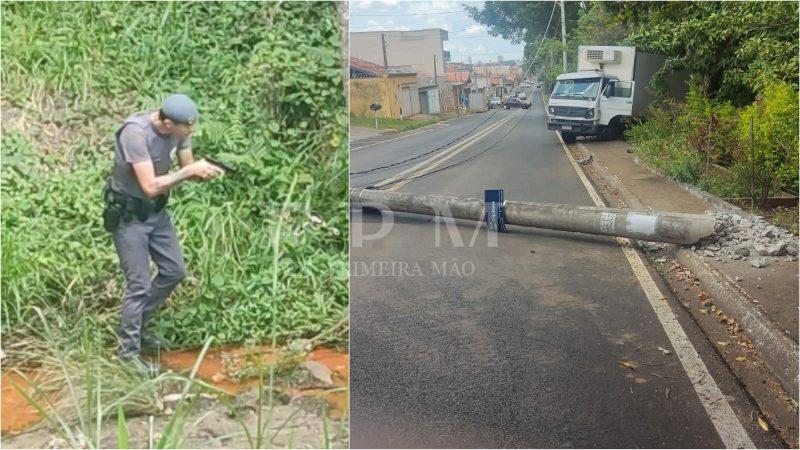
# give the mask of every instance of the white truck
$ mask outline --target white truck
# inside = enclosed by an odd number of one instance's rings
[[[616,46],[579,46],[578,72],[565,73],[558,76],[547,106],[548,129],[560,131],[563,140],[568,143],[574,142],[577,136],[595,135],[607,138],[620,136],[627,122],[643,113],[654,99],[649,83],[654,74],[662,67],[665,61],[665,57],[638,51],[634,47]],[[671,73],[665,77],[670,97],[683,98],[687,92],[686,77],[681,73]]]

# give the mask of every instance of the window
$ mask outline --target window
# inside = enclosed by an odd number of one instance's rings
[[[604,95],[609,98],[611,97],[630,98],[632,94],[632,82],[622,81],[609,81]]]
[[[562,97],[570,99],[585,100],[595,100],[600,86],[601,78],[584,78],[582,79],[568,79],[558,80],[551,95],[553,97]]]

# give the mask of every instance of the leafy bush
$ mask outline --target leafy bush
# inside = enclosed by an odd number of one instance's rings
[[[651,109],[649,119],[632,127],[626,134],[636,153],[644,162],[683,182],[696,183],[702,173],[703,159],[697,151],[688,151],[689,145],[688,141],[689,137],[686,127],[686,118],[683,114],[685,106],[671,101],[663,108]]]
[[[190,277],[183,283],[156,321],[160,331],[181,344],[199,344],[212,335],[219,342],[258,340],[274,336],[281,340],[314,334],[338,322],[347,312],[347,120],[340,67],[336,7],[331,3],[202,2],[198,3],[2,3],[3,158],[2,299],[4,334],[13,333],[17,324],[31,319],[31,306],[37,305],[59,314],[114,310],[121,305],[123,282],[109,235],[102,228],[100,190],[111,169],[114,129],[132,112],[158,107],[162,98],[173,92],[186,92],[198,103],[202,115],[194,141],[195,153],[213,155],[239,166],[239,173],[208,183],[189,183],[176,188],[169,207],[183,244]]]
[[[694,84],[690,90],[685,102],[666,101],[660,107],[651,109],[648,120],[633,127],[626,133],[640,158],[654,167],[681,181],[695,184],[721,197],[738,197],[749,196],[758,202],[782,188],[796,191],[798,174],[798,103],[797,92],[792,85],[784,83],[771,83],[752,105],[739,109],[726,102],[709,99],[704,90]],[[753,143],[750,142],[750,122],[753,118]]]
[[[735,168],[742,178],[742,182],[753,199],[765,198],[778,189],[787,188],[796,192],[798,185],[798,92],[793,86],[784,83],[770,83],[755,102],[742,111],[738,125],[738,136],[742,144],[737,156]]]

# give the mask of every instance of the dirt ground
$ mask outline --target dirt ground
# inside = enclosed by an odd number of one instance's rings
[[[262,423],[267,423],[266,439],[260,447],[281,448],[347,448],[349,444],[349,417],[347,383],[349,376],[349,355],[332,349],[323,348],[311,351],[295,369],[275,377],[272,407],[264,400],[261,413]],[[241,377],[245,355],[252,355],[252,351],[245,352],[241,349],[215,349],[206,354],[197,376],[230,395],[200,393],[181,433],[183,448],[250,448],[254,445],[248,440],[247,431],[255,441],[258,419],[258,382],[251,377]],[[69,443],[60,437],[56,430],[42,421],[7,380],[8,374],[3,375],[3,434],[1,442],[3,448],[70,448]],[[174,392],[164,396],[164,408],[159,414],[127,417],[130,448],[150,448],[157,443],[170,420],[180,395]],[[197,350],[164,354],[160,360],[165,370],[184,372],[197,358]],[[119,448],[116,415],[105,418],[100,441],[100,448]],[[275,352],[268,349],[260,354],[265,361],[277,362]]]
[[[348,425],[345,418],[331,419],[326,417],[324,403],[315,398],[302,398],[269,408],[265,407],[262,412],[264,417],[270,417],[266,434],[270,442],[262,445],[274,448],[348,448]],[[184,426],[182,448],[251,448],[242,425],[230,415],[226,406],[215,399],[203,398]],[[3,448],[69,448],[68,443],[46,427],[2,439]],[[127,419],[130,448],[149,448],[150,416],[140,416]],[[235,398],[248,429],[253,436],[257,427],[257,390],[250,389]],[[101,439],[101,448],[118,448],[116,419],[112,418],[112,423],[105,427]],[[170,417],[164,415],[153,417],[153,438],[156,444]]]

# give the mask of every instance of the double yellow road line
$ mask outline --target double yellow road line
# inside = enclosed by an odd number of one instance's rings
[[[485,128],[466,140],[455,144],[411,167],[393,176],[375,184],[375,187],[381,188],[385,186],[391,185],[384,190],[393,191],[398,189],[413,181],[413,178],[427,174],[434,170],[446,161],[461,153],[465,150],[469,148],[478,141],[501,127],[515,117],[524,112],[524,110],[520,109],[499,121]]]

